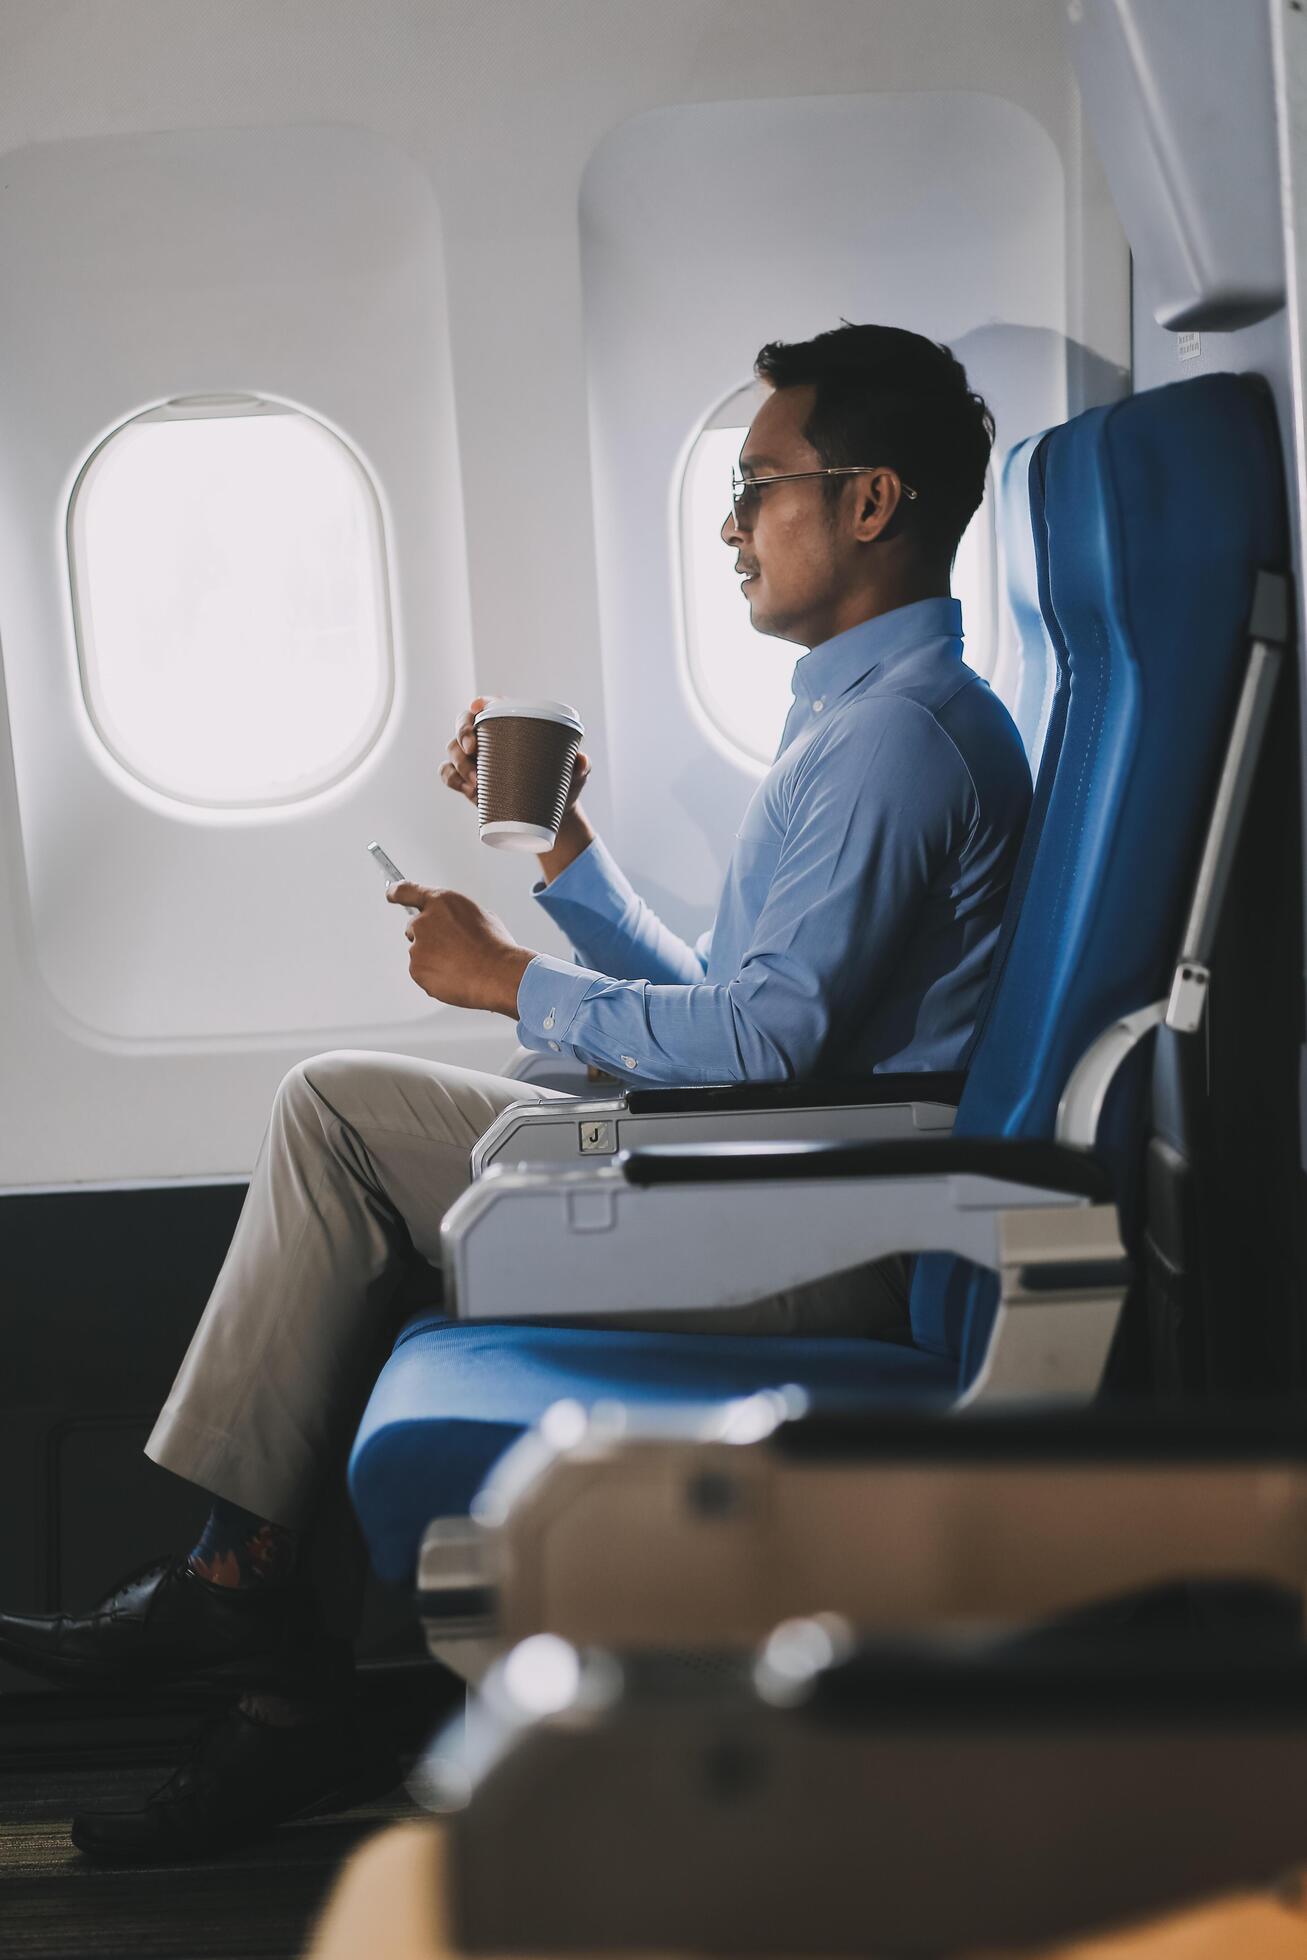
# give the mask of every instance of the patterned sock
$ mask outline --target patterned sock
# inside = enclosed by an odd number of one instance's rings
[[[199,1541],[187,1557],[191,1570],[212,1583],[241,1590],[288,1584],[296,1575],[302,1532],[265,1520],[219,1497],[215,1501]]]

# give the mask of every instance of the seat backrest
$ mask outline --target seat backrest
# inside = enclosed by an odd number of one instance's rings
[[[1212,374],[1083,414],[1045,436],[1030,458],[1033,535],[1045,621],[1067,674],[1065,720],[1024,895],[1001,974],[973,1051],[954,1133],[1052,1139],[1060,1096],[1075,1063],[1111,1022],[1167,995],[1229,729],[1246,664],[1248,621],[1257,569],[1284,565],[1286,550],[1283,474],[1269,392],[1257,378]],[[983,1358],[993,1317],[994,1288],[988,1277],[944,1256],[919,1260],[910,1300],[914,1342],[958,1360],[963,1383],[972,1378]],[[1111,1133],[1098,1139],[1126,1211],[1132,1202],[1133,1151],[1147,1075],[1137,1068],[1110,1109]]]

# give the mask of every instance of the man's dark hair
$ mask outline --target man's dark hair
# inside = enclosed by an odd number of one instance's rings
[[[865,463],[893,468],[918,494],[918,502],[903,501],[892,528],[917,535],[926,551],[952,554],[982,498],[995,429],[993,418],[983,399],[969,388],[964,369],[948,349],[906,329],[846,323],[802,343],[768,342],[757,355],[754,373],[777,389],[815,384],[816,398],[803,432],[824,466]],[[829,505],[834,506],[847,479],[831,477],[822,486]]]

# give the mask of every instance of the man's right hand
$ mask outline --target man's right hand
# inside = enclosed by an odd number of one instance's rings
[[[584,752],[578,752],[573,764],[573,771],[556,845],[550,852],[541,854],[540,861],[546,880],[550,881],[592,841],[594,834],[578,806],[578,799],[590,773],[590,759]],[[476,715],[498,697],[475,697],[458,722],[454,738],[447,746],[448,759],[440,768],[441,779],[447,786],[476,806],[477,733],[474,724]]]

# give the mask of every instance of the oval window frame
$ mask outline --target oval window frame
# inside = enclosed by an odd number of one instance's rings
[[[256,811],[286,810],[329,794],[356,773],[379,744],[390,721],[397,694],[397,672],[389,555],[384,514],[377,486],[358,452],[337,429],[298,403],[264,395],[215,393],[171,398],[124,419],[95,445],[80,469],[70,491],[65,522],[65,542],[80,698],[89,722],[106,755],[136,783],[177,807],[242,818]],[[313,424],[343,455],[363,493],[362,502],[374,554],[382,676],[357,744],[325,775],[287,795],[231,798],[190,795],[150,774],[126,753],[97,706],[94,682],[95,654],[94,624],[84,593],[86,495],[111,445],[128,429],[153,422],[274,416],[291,415]]]

